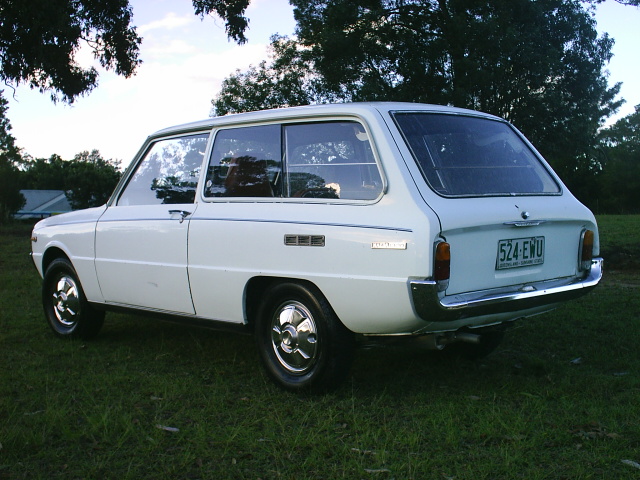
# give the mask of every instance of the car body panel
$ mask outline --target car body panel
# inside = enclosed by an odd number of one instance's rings
[[[566,197],[541,197],[523,198],[507,203],[504,198],[457,199],[449,202],[460,219],[452,220],[453,214],[448,213],[443,204],[436,206],[443,225],[442,236],[452,247],[451,282],[446,293],[453,294],[487,288],[495,288],[513,284],[577,275],[579,237],[584,228],[595,229],[594,221],[588,212],[575,201],[567,201]],[[496,269],[499,241],[507,239],[544,238],[544,263],[514,268]],[[525,222],[521,215],[522,211],[530,214]],[[471,271],[473,275],[464,274]]]
[[[59,251],[69,259],[83,282],[83,287],[85,294],[90,301],[103,302],[102,294],[98,283],[94,265],[95,251],[94,245],[96,223],[107,207],[103,206],[62,214],[44,219],[37,223],[32,234],[32,257],[40,275],[44,276],[46,268],[45,257],[46,252]]]
[[[393,118],[393,111],[416,111],[499,120],[495,117],[460,109],[430,105],[379,103],[299,107],[216,118],[163,130],[150,136],[105,207],[56,217],[39,223],[34,231],[33,259],[42,275],[47,249],[57,248],[70,258],[82,281],[88,300],[95,304],[123,306],[240,325],[251,323],[255,305],[248,305],[247,287],[256,279],[299,281],[313,285],[322,293],[344,325],[355,333],[372,335],[413,334],[489,325],[540,313],[597,285],[602,263],[597,263],[598,279],[579,269],[578,250],[583,229],[595,231],[594,255],[599,254],[595,217],[572,196],[542,158],[538,159],[559,186],[554,194],[459,197],[443,196],[429,186]],[[205,186],[209,159],[218,132],[224,129],[305,122],[312,124],[347,120],[361,125],[368,137],[383,184],[379,197],[367,200],[269,197],[206,197]],[[194,203],[118,206],[117,200],[150,144],[157,140],[210,131]],[[543,237],[545,241],[544,262],[531,265],[497,269],[500,240]],[[451,277],[445,286],[434,279],[434,247],[441,240],[451,245]]]
[[[187,271],[187,245],[188,223],[170,211],[195,211],[195,205],[177,205],[110,206],[96,225],[95,267],[100,283],[104,301],[108,303],[186,314],[194,314]]]
[[[375,207],[313,204],[221,203],[202,204],[190,223],[189,242],[189,273],[197,315],[232,322],[246,322],[243,300],[244,287],[253,277],[288,278],[308,281],[317,286],[330,301],[333,308],[348,328],[359,333],[397,330],[402,323],[409,324],[415,322],[406,275],[397,272],[409,272],[413,275],[426,275],[430,268],[428,255],[417,248],[415,237],[434,236],[437,232],[431,231],[408,212],[406,218],[396,215],[396,209],[381,200]],[[324,246],[284,244],[287,235],[323,237]],[[386,246],[393,245],[398,248],[374,248],[373,244]]]

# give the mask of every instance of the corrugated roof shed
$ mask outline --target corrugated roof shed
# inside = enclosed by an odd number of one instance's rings
[[[67,212],[72,210],[64,191],[60,190],[20,190],[26,199],[26,203],[21,210],[16,213],[16,218],[40,217]]]

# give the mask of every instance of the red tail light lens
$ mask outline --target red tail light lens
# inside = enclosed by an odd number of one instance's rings
[[[435,251],[434,274],[434,279],[438,282],[448,281],[450,277],[450,245],[446,242],[439,242],[436,246]]]
[[[587,270],[591,267],[591,263],[593,255],[594,237],[594,232],[590,230],[585,230],[582,232],[581,239],[579,265],[581,270]]]

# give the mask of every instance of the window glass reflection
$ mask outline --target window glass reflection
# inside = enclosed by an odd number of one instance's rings
[[[147,152],[119,199],[117,205],[144,205],[193,203],[208,137],[207,133],[163,140],[154,143]]]
[[[217,133],[215,140],[207,175],[205,187],[205,196],[214,197],[269,197],[280,196],[281,184],[281,169],[280,125],[275,125],[226,129]]]
[[[286,125],[285,130],[287,169],[287,196],[295,198],[316,198],[362,200],[372,200],[377,198],[383,190],[382,180],[371,147],[368,136],[362,125],[356,122],[344,121]]]

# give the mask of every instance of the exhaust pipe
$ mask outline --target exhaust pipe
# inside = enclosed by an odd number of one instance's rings
[[[479,344],[481,341],[481,335],[465,332],[449,332],[451,333],[437,334],[430,334],[421,336],[416,338],[417,343],[425,348],[432,350],[443,350],[448,345],[455,343],[461,342],[473,344]]]
[[[465,332],[454,333],[454,341],[475,344],[480,344],[481,340],[481,335]]]

